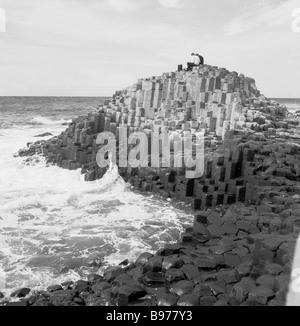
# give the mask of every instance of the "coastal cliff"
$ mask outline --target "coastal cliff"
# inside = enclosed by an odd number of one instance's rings
[[[44,155],[48,163],[72,170],[81,168],[87,182],[99,179],[105,174],[107,168],[100,168],[96,162],[97,153],[102,146],[97,144],[97,135],[102,132],[111,132],[117,139],[117,166],[120,159],[119,152],[123,140],[118,138],[120,127],[125,125],[129,135],[137,131],[143,131],[149,139],[149,156],[151,152],[151,135],[156,132],[175,132],[180,135],[204,133],[205,154],[203,175],[198,178],[186,178],[186,166],[176,167],[172,158],[170,167],[164,169],[161,154],[159,167],[119,168],[119,174],[138,189],[187,202],[195,211],[195,219],[176,245],[170,245],[154,254],[144,253],[134,262],[126,262],[102,276],[93,274],[88,280],[50,287],[47,294],[39,294],[24,301],[26,305],[157,305],[161,306],[234,305],[284,305],[289,284],[295,245],[298,233],[300,202],[300,148],[299,121],[290,116],[286,108],[262,95],[256,88],[254,79],[213,66],[205,65],[188,72],[184,71],[167,73],[161,76],[138,80],[133,86],[117,92],[94,112],[87,116],[75,118],[63,134],[46,141],[40,141],[19,152],[20,156]],[[174,153],[174,141],[171,145],[171,158]]]

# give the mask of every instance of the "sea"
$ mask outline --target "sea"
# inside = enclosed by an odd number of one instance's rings
[[[92,182],[85,182],[80,170],[74,171],[65,170],[53,165],[48,166],[42,156],[29,160],[14,155],[28,143],[53,137],[35,137],[44,133],[51,133],[54,137],[65,130],[73,117],[84,115],[99,107],[105,98],[64,97],[0,97],[0,290],[7,298],[16,289],[26,287],[36,290],[43,290],[52,285],[85,278],[90,273],[102,273],[127,259],[132,262],[144,251],[153,253],[166,244],[175,243],[179,240],[181,232],[193,223],[193,216],[189,206],[174,201],[163,199],[151,194],[141,193],[134,189],[119,176],[117,167],[112,164],[102,179]],[[300,110],[300,99],[275,99],[286,106],[293,112]]]
[[[0,97],[0,291],[8,298],[13,291],[24,286],[34,290],[43,290],[50,285],[81,279],[92,273],[102,273],[125,260],[134,261],[144,251],[153,253],[166,244],[177,242],[182,231],[193,223],[193,216],[188,206],[136,191],[119,176],[117,167],[112,164],[102,179],[92,182],[85,182],[80,170],[72,171],[62,169],[55,166],[48,166],[43,158],[37,157],[28,162],[26,158],[15,157],[15,154],[29,142],[51,138],[50,136],[44,138],[34,137],[48,132],[55,136],[65,130],[73,117],[87,114],[98,107],[103,102],[103,98],[84,98]]]

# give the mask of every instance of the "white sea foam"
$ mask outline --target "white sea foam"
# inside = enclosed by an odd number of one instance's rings
[[[33,118],[32,119],[32,124],[39,125],[54,125],[66,123],[70,123],[72,121],[70,120],[66,120],[62,119],[58,120],[52,120],[48,118],[40,116],[38,116]]]

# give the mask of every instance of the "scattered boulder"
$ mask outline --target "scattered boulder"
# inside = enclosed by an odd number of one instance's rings
[[[49,136],[53,136],[51,133],[47,132],[46,133],[40,134],[39,134],[33,137],[39,138],[48,137]]]

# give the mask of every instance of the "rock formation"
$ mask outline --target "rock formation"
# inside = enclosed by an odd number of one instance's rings
[[[63,168],[76,169],[81,168],[87,181],[92,181],[103,176],[106,170],[96,164],[96,155],[101,146],[96,144],[97,134],[106,131],[116,135],[118,151],[122,145],[122,139],[118,139],[118,129],[126,124],[129,134],[142,130],[150,140],[153,133],[162,131],[175,132],[181,135],[205,132],[205,167],[203,176],[193,179],[186,178],[185,167],[179,168],[172,165],[168,168],[138,167],[119,168],[119,173],[124,179],[143,191],[151,191],[165,197],[177,198],[190,203],[195,212],[193,224],[183,235],[178,245],[168,246],[154,255],[145,253],[134,263],[116,269],[99,280],[90,281],[80,304],[95,305],[109,304],[126,305],[284,305],[289,282],[300,217],[300,147],[299,120],[289,114],[286,108],[262,95],[256,88],[254,79],[213,66],[205,65],[188,72],[184,71],[165,73],[161,76],[141,79],[131,87],[115,93],[113,97],[87,116],[75,118],[64,133],[49,140],[37,142],[19,153],[22,157],[40,153],[46,156],[48,163],[55,163]],[[68,293],[62,294],[61,287],[58,295],[75,298],[76,285],[68,287]],[[41,299],[54,305],[51,299],[52,294]],[[117,165],[120,158],[117,154]]]

